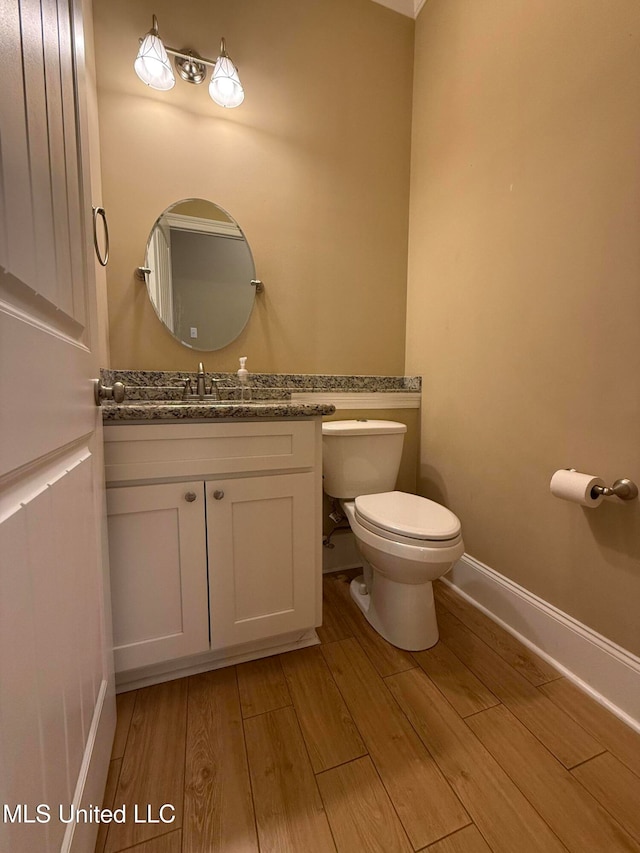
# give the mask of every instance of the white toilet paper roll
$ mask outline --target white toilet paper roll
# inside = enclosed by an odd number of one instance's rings
[[[576,503],[586,507],[596,508],[604,499],[603,495],[592,496],[592,490],[595,485],[605,486],[604,482],[601,478],[575,471],[562,469],[555,472],[551,478],[550,491],[556,497]]]

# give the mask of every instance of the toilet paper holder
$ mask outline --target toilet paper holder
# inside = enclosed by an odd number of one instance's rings
[[[622,478],[615,481],[611,487],[595,485],[591,491],[597,495],[615,496],[625,501],[633,500],[638,497],[638,487],[633,481],[627,478]]]
[[[637,484],[628,478],[620,478],[615,481],[611,487],[596,485],[592,488],[591,493],[594,498],[600,495],[607,497],[611,496],[615,496],[625,501],[633,500],[637,498],[639,493]],[[569,467],[568,471],[575,471],[577,470]]]

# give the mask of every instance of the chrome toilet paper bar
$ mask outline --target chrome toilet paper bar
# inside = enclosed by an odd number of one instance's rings
[[[602,494],[604,497],[615,496],[625,501],[633,500],[638,497],[638,487],[633,481],[627,478],[622,478],[615,481],[611,487],[595,485],[591,492],[598,495]]]
[[[605,497],[615,496],[625,501],[635,500],[639,495],[638,487],[635,482],[627,478],[620,478],[615,481],[611,487],[596,485],[591,489],[591,495],[595,498],[601,495]],[[576,472],[575,468],[566,468],[567,471]]]
[[[580,473],[574,468],[567,468],[556,471],[553,475],[550,484],[550,491],[556,497],[583,505],[587,507],[594,508],[600,505],[605,497],[615,496],[624,501],[631,501],[638,498],[639,491],[636,483],[627,478],[617,479],[611,487],[607,486],[602,478],[590,474]]]

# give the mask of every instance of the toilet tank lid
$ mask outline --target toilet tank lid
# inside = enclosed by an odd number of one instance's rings
[[[359,496],[355,499],[356,517],[360,516],[379,528],[419,540],[446,540],[456,538],[461,532],[460,522],[456,515],[445,507],[424,497],[397,491]]]
[[[349,420],[327,421],[322,423],[322,434],[330,436],[364,435],[383,434],[393,434],[404,433],[408,430],[406,425],[398,422],[383,420],[360,419],[356,420]]]

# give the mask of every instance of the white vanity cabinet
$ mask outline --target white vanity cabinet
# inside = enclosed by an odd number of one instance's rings
[[[212,648],[223,648],[301,630],[315,624],[316,594],[313,569],[316,563],[314,502],[315,476],[310,472],[268,476],[219,480],[206,482],[207,542],[208,548],[210,624]]]
[[[107,497],[114,645],[116,672],[205,651],[209,648],[209,624],[207,600],[206,539],[203,482],[199,481],[109,488]]]
[[[126,424],[105,425],[105,456],[115,658],[118,683],[133,686],[317,642],[314,628],[321,623],[321,453],[320,418],[304,420]]]

